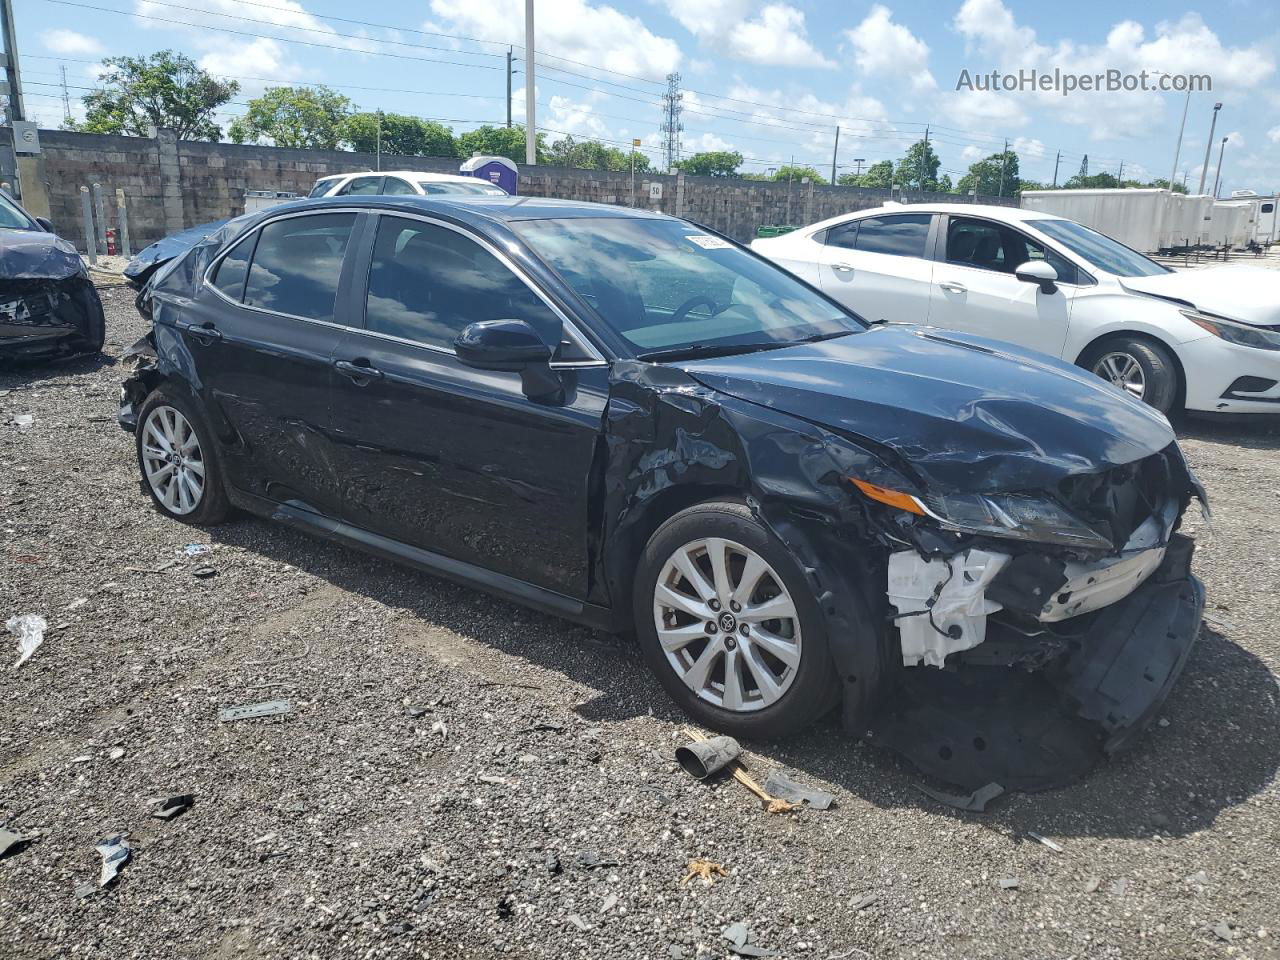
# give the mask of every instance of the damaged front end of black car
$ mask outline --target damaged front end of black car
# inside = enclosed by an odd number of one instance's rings
[[[100,351],[105,336],[105,317],[100,298],[75,247],[46,230],[5,197],[0,197],[0,360],[70,356]]]

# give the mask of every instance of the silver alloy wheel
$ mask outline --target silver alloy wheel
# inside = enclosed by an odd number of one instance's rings
[[[797,609],[781,578],[761,556],[737,542],[719,538],[705,538],[687,543],[672,554],[665,564],[656,584],[653,608],[657,636],[668,662],[688,688],[702,699],[722,709],[742,713],[760,710],[777,702],[794,682],[802,657],[801,628]]]
[[[1094,373],[1129,393],[1139,400],[1144,398],[1146,386],[1145,375],[1141,366],[1136,358],[1126,352],[1114,352],[1103,355],[1092,368]]]
[[[185,515],[197,509],[203,498],[205,479],[205,464],[195,430],[185,416],[173,406],[159,405],[150,412],[142,427],[142,458],[147,482],[157,499],[174,514]]]

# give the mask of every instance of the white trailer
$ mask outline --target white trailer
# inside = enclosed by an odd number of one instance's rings
[[[1021,194],[1021,206],[1026,209],[1055,214],[1081,223],[1139,251],[1153,252],[1170,246],[1172,212],[1168,191],[1157,189],[1092,189],[1075,190],[1026,191]]]
[[[1244,248],[1253,237],[1252,200],[1216,201],[1212,206],[1205,238],[1205,242],[1213,246],[1226,246],[1230,248]]]
[[[1170,214],[1166,221],[1167,229],[1160,249],[1177,249],[1194,247],[1204,242],[1208,225],[1207,220],[1213,205],[1213,198],[1208,195],[1188,195],[1175,193],[1169,198]]]
[[[1280,197],[1258,197],[1254,231],[1254,241],[1259,244],[1265,246],[1271,243],[1280,242],[1280,217],[1277,210],[1277,202]]]

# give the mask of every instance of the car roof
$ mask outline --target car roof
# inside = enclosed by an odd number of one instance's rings
[[[504,222],[552,219],[591,218],[676,219],[654,211],[597,203],[528,196],[492,195],[434,195],[428,196],[406,195],[367,195],[357,196],[327,197],[294,201],[268,209],[278,211],[287,206],[290,211],[331,207],[366,207],[446,214],[462,220],[484,220]]]
[[[1024,222],[1033,220],[1056,219],[1055,215],[1041,211],[1027,210],[1016,207],[992,204],[958,203],[892,203],[883,206],[853,211],[830,218],[802,229],[808,232],[863,217],[913,213],[922,214],[943,214],[987,217],[1008,222]]]
[[[316,182],[359,177],[372,176],[393,176],[421,182],[475,182],[488,183],[472,176],[409,170],[366,170],[330,175],[319,178]]]

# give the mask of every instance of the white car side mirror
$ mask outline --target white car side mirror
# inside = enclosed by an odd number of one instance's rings
[[[1039,284],[1041,292],[1050,294],[1056,291],[1057,271],[1048,263],[1041,260],[1033,260],[1022,264],[1016,268],[1015,273],[1017,279],[1026,282]]]

